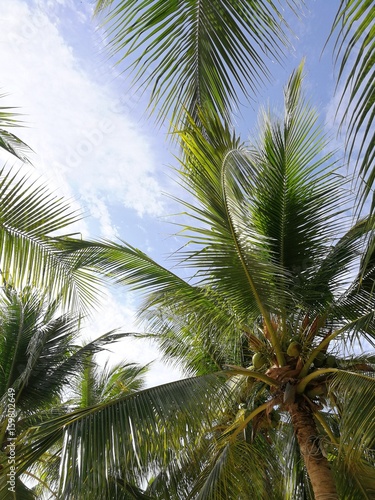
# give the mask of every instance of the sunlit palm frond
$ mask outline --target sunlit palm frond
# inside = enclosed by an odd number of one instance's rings
[[[230,2],[222,0],[176,1],[144,0],[140,2],[124,0],[118,3],[108,0],[98,0],[96,4],[97,13],[110,7],[104,19],[111,52],[120,61],[125,60],[135,75],[135,82],[142,88],[151,87],[150,105],[152,110],[157,107],[159,119],[164,120],[171,112],[173,124],[179,123],[186,110],[196,121],[198,109],[204,107],[212,107],[220,116],[228,118],[231,111],[236,107],[239,93],[251,96],[262,81],[270,75],[266,59],[281,60],[288,41],[287,35],[289,29],[285,21],[285,13],[278,9],[276,2],[260,0],[255,1],[241,0]],[[284,7],[297,15],[302,3],[294,0],[289,0]]]
[[[113,399],[121,395],[130,394],[143,389],[145,384],[144,378],[149,366],[142,366],[135,363],[130,363],[122,362],[110,367],[108,360],[104,366],[99,366],[93,360],[89,360],[84,366],[81,374],[76,376],[76,383],[73,383],[74,389],[74,397],[70,402],[81,408],[87,407]]]
[[[47,290],[51,300],[55,299],[60,296],[65,305],[85,310],[94,301],[98,291],[98,280],[89,269],[82,269],[81,263],[77,256],[70,254],[61,248],[62,237],[57,235],[79,219],[79,215],[71,209],[68,203],[52,194],[46,186],[39,183],[33,183],[26,177],[3,168],[0,172],[0,279],[3,284],[10,284],[17,288],[29,286]]]
[[[110,332],[77,350],[61,368],[67,373],[67,380],[64,388],[67,389],[68,401],[62,400],[61,416],[77,408],[86,408],[106,402],[142,389],[144,382],[143,377],[148,368],[134,363],[120,363],[111,367],[106,363],[103,367],[96,364],[94,355],[109,343],[119,340],[123,335]],[[60,478],[61,463],[65,460],[62,447],[63,441],[62,438],[30,468],[25,473],[32,471],[34,476],[40,480],[38,490],[40,495],[44,493],[48,496],[51,489],[57,492]],[[134,484],[128,483],[122,484],[117,473],[108,477],[109,498],[131,498],[131,492],[142,498],[142,493]],[[35,419],[29,419],[29,427],[38,423],[45,421],[58,414],[57,408],[54,408],[54,415],[44,415],[38,414],[39,422]]]
[[[6,288],[1,295],[0,320],[0,358],[2,368],[0,372],[0,386],[3,397],[1,401],[5,406],[7,389],[11,387],[15,390],[17,407],[23,418],[28,417],[29,426],[36,412],[55,405],[62,390],[66,385],[68,379],[76,376],[77,372],[85,367],[89,356],[95,354],[104,346],[123,338],[123,334],[115,332],[110,332],[81,347],[77,343],[79,332],[80,317],[56,314],[59,304],[52,306],[44,301],[44,297],[35,290],[26,289],[21,292]]]
[[[296,298],[313,302],[323,294],[322,282],[317,285],[320,291],[309,288],[309,283],[315,274],[318,263],[326,254],[342,224],[342,206],[344,201],[343,180],[334,174],[334,167],[331,154],[326,152],[327,140],[324,136],[315,111],[306,103],[302,91],[303,63],[295,70],[284,90],[284,119],[273,119],[270,113],[264,113],[260,138],[251,151],[250,162],[256,165],[258,172],[254,190],[249,182],[241,188],[245,191],[245,200],[251,200],[251,218],[258,232],[268,238],[270,260],[283,269],[284,275],[280,274],[277,287],[294,293]],[[242,176],[249,179],[251,172],[249,168]],[[238,219],[245,225],[247,222],[243,216]],[[283,302],[280,296],[276,296],[281,307]],[[330,283],[326,279],[325,286]]]
[[[78,495],[84,491],[101,495],[106,498],[107,484],[102,478],[119,474],[124,483],[134,484],[135,477],[141,483],[148,474],[157,470],[171,459],[175,453],[187,446],[191,447],[210,426],[210,422],[222,414],[224,401],[230,399],[229,389],[222,379],[215,376],[201,378],[184,380],[142,391],[133,395],[120,397],[100,405],[75,411],[71,414],[51,420],[20,437],[23,441],[23,446],[19,448],[18,458],[20,468],[24,468],[35,461],[59,439],[64,436],[62,475],[60,487],[60,495],[76,493]],[[166,444],[171,451],[171,458],[166,453]],[[85,481],[80,480],[84,475]]]

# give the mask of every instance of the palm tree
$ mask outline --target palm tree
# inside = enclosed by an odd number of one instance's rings
[[[108,475],[122,466],[119,482],[145,488],[144,494],[152,498],[242,499],[253,498],[371,499],[374,494],[375,384],[373,355],[358,354],[358,344],[365,341],[374,347],[373,267],[362,277],[358,272],[359,261],[370,230],[366,218],[350,227],[350,208],[345,178],[340,175],[322,137],[316,115],[301,95],[302,65],[292,76],[284,92],[284,113],[275,120],[264,111],[260,139],[247,148],[215,112],[200,116],[204,132],[192,117],[190,127],[180,133],[183,156],[180,179],[195,202],[182,202],[193,222],[181,228],[188,241],[174,258],[192,274],[187,282],[128,245],[95,245],[98,269],[110,274],[118,283],[126,283],[146,295],[141,316],[147,320],[150,333],[169,360],[183,366],[190,378],[146,390],[53,419],[19,439],[18,468],[24,470],[68,431],[60,490],[60,498],[87,498],[85,494],[110,498]],[[87,245],[87,256],[93,250]]]
[[[45,297],[36,290],[29,287],[19,292],[9,286],[1,289],[0,326],[0,395],[0,450],[3,464],[8,458],[8,448],[12,441],[12,436],[23,431],[28,432],[29,428],[58,414],[66,414],[69,408],[67,404],[61,402],[61,397],[73,378],[77,375],[77,371],[87,369],[88,363],[92,356],[106,345],[120,339],[122,335],[112,331],[81,347],[75,343],[79,334],[80,319],[71,315],[58,315],[59,303],[46,302]],[[26,494],[27,487],[18,479],[17,495]],[[12,413],[11,418],[9,411],[9,394],[12,395]],[[9,430],[10,417],[14,423],[13,430]],[[37,478],[31,471],[27,471],[27,475]],[[7,476],[0,474],[2,483]],[[29,491],[27,497],[34,498]]]

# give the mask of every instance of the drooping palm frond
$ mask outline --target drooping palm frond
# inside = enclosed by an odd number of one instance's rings
[[[212,107],[220,116],[228,119],[231,111],[236,108],[239,92],[252,96],[261,81],[270,76],[267,59],[281,60],[288,41],[287,35],[289,29],[285,21],[285,13],[278,9],[277,2],[260,0],[238,0],[229,2],[224,0],[165,1],[157,0],[124,0],[117,2],[110,0],[97,0],[96,13],[110,8],[106,14],[105,23],[111,52],[119,60],[129,61],[128,67],[135,73],[135,82],[142,88],[151,87],[150,105],[152,110],[159,107],[158,118],[163,121],[171,112],[173,124],[178,124],[186,111],[196,120],[199,108]],[[288,0],[284,7],[296,15],[302,6],[300,1]]]
[[[103,367],[96,364],[94,355],[107,344],[120,339],[122,335],[111,332],[82,347],[70,358],[72,362],[69,366],[61,366],[66,369],[68,383],[64,385],[67,390],[68,400],[63,399],[61,415],[78,408],[87,408],[94,405],[99,405],[142,389],[145,382],[143,378],[148,368],[147,366],[142,366],[132,363],[123,362],[111,367],[106,363]],[[54,491],[56,496],[60,479],[61,463],[65,461],[63,454],[63,437],[25,473],[33,472],[33,476],[39,480],[38,491],[39,495],[49,494],[50,490]],[[132,498],[131,494],[139,494],[139,498],[143,498],[141,490],[137,488],[135,484],[123,483],[124,488],[121,487],[121,478],[116,474],[108,478],[110,491],[109,498],[127,499]],[[46,416],[38,419],[43,422],[52,416],[57,416],[58,410],[54,408],[54,415]],[[38,421],[36,417],[34,424]],[[29,419],[32,425],[33,420]],[[46,489],[46,480],[48,485]]]
[[[18,115],[14,112],[14,108],[0,106],[0,148],[10,153],[17,158],[25,162],[29,161],[26,155],[31,152],[30,147],[15,135],[7,130],[7,128],[15,127],[19,127],[23,124],[18,119]],[[4,97],[4,94],[0,94],[0,99]]]
[[[282,474],[279,461],[275,460],[275,454],[267,440],[259,434],[254,442],[250,444],[243,440],[237,440],[233,443],[228,443],[223,449],[211,450],[208,462],[193,490],[194,498],[212,500],[218,498],[232,500],[244,500],[248,498],[258,498],[261,491],[263,496],[280,500],[285,497],[281,488],[282,480]],[[248,481],[242,481],[242,477],[246,477]]]
[[[78,410],[70,414],[50,420],[20,436],[20,446],[18,456],[20,471],[38,459],[59,439],[64,438],[62,473],[59,496],[63,498],[70,495],[94,494],[108,499],[109,482],[102,478],[117,477],[124,483],[140,487],[151,472],[155,474],[182,450],[199,442],[200,436],[208,431],[213,420],[223,413],[223,401],[230,401],[230,391],[224,380],[216,376],[195,379],[189,379],[142,391],[135,394],[115,398],[96,406]],[[212,398],[211,390],[217,395]]]
[[[338,490],[341,498],[361,498],[370,500],[375,494],[375,480],[374,476],[375,460],[375,379],[374,372],[359,373],[339,371],[335,376],[330,385],[330,394],[338,411],[338,421],[340,436],[337,459],[335,466],[339,474]]]
[[[375,104],[375,71],[374,67],[375,49],[374,37],[375,33],[375,13],[372,1],[362,0],[341,0],[337,14],[333,24],[332,33],[337,32],[336,51],[336,60],[339,64],[338,83],[342,83],[343,87],[340,103],[343,113],[343,122],[348,119],[347,142],[348,158],[356,157],[357,161],[357,170],[361,180],[361,187],[359,199],[361,208],[367,199],[371,198],[371,209],[374,213],[375,205],[375,199],[372,193],[375,179],[375,137],[374,130]]]
[[[50,298],[61,297],[65,306],[86,310],[88,306],[94,302],[97,295],[99,282],[90,269],[83,269],[79,257],[68,252],[62,246],[63,236],[56,236],[79,219],[79,215],[71,209],[68,203],[52,194],[46,186],[39,183],[31,183],[27,177],[2,168],[0,172],[0,279],[2,284],[10,284],[17,288],[29,286],[47,290]]]

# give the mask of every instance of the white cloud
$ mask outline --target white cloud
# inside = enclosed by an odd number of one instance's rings
[[[88,234],[93,224],[84,220],[73,228],[85,236],[113,238],[120,232],[113,222],[113,207],[122,205],[140,215],[159,215],[164,213],[160,182],[156,168],[156,154],[150,140],[130,115],[137,101],[132,95],[117,97],[113,79],[114,72],[103,64],[97,47],[101,40],[93,40],[94,30],[89,24],[92,7],[69,0],[29,0],[12,0],[12,2],[1,2],[0,37],[0,63],[2,70],[0,89],[10,94],[0,105],[18,106],[29,126],[15,132],[37,152],[32,156],[33,166],[24,165],[22,169],[33,177],[45,178],[59,196],[63,195],[70,200],[72,208],[81,208],[99,222],[99,234]],[[100,309],[86,325],[83,336],[93,338],[114,328],[120,328],[124,331],[136,331],[134,323],[135,306],[130,295],[106,293]],[[134,361],[143,364],[156,360],[148,380],[148,386],[180,378],[180,373],[165,367],[158,360],[160,356],[156,348],[145,341],[135,341],[130,338],[112,347],[111,362]],[[10,157],[0,150],[0,160]],[[76,31],[79,27],[86,30],[86,34]],[[10,166],[15,161],[11,157]]]
[[[56,3],[38,0],[38,6],[29,5],[24,1],[3,2],[0,32],[0,43],[8,48],[1,51],[0,60],[2,71],[0,87],[12,95],[5,101],[10,105],[16,105],[25,113],[29,128],[16,131],[38,154],[33,160],[38,169],[44,173],[52,184],[66,195],[75,197],[93,206],[97,197],[97,208],[93,215],[99,219],[106,235],[111,225],[109,206],[113,202],[135,210],[137,214],[159,215],[164,212],[160,184],[157,178],[155,166],[156,160],[148,139],[124,112],[123,102],[114,95],[112,84],[102,85],[93,80],[93,76],[82,69],[83,62],[77,56],[75,51],[64,39],[62,33],[66,19],[58,18]],[[90,54],[93,64],[101,64],[99,53]],[[71,5],[66,1],[59,1],[61,5]],[[80,19],[77,12],[75,22]]]
[[[161,362],[160,354],[156,346],[146,339],[135,339],[130,336],[123,340],[108,347],[109,352],[105,351],[97,356],[97,361],[102,365],[109,358],[112,364],[123,362],[134,362],[144,365],[152,362],[151,369],[146,378],[146,383],[149,387],[181,379],[182,374],[178,369],[167,366]],[[118,329],[121,333],[132,333],[139,332],[140,330],[136,320],[136,309],[132,293],[110,293],[108,290],[101,301],[100,306],[96,312],[87,322],[83,330],[83,335],[86,340],[97,338],[98,336],[114,329]]]

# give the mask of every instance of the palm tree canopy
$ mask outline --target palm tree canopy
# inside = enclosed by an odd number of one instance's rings
[[[286,33],[289,29],[285,22],[285,11],[281,12],[276,2],[268,0],[238,0],[229,2],[225,0],[186,0],[180,1],[142,0],[124,0],[117,2],[110,0],[97,0],[96,13],[111,7],[106,13],[105,24],[111,52],[120,61],[125,60],[134,72],[134,81],[141,89],[151,87],[150,110],[158,109],[158,118],[163,121],[169,114],[173,124],[178,124],[187,111],[196,121],[199,107],[212,107],[219,115],[228,119],[238,102],[238,94],[253,95],[259,83],[270,76],[267,60],[281,61],[284,48],[288,43]],[[298,14],[301,2],[294,0],[288,0],[284,8]]]
[[[307,438],[308,453],[329,456],[328,466],[340,480],[335,483],[340,498],[372,498],[375,488],[373,476],[374,458],[373,454],[375,405],[374,358],[355,354],[355,343],[364,339],[375,345],[375,324],[373,298],[367,287],[359,288],[358,259],[370,229],[366,220],[347,227],[347,193],[344,180],[336,170],[314,112],[302,97],[302,65],[291,77],[284,93],[284,113],[274,119],[264,112],[259,140],[248,148],[214,112],[201,116],[204,132],[191,120],[191,126],[180,134],[184,155],[181,171],[182,180],[195,202],[183,202],[192,224],[181,226],[188,242],[176,256],[179,265],[191,270],[191,279],[187,282],[127,244],[101,244],[81,246],[82,257],[90,260],[119,283],[127,284],[142,291],[145,301],[140,315],[148,321],[149,330],[167,356],[182,365],[193,377],[126,396],[51,420],[27,436],[18,454],[20,471],[38,458],[66,431],[61,494],[107,494],[115,476],[120,490],[126,484],[144,488],[146,479],[153,478],[144,494],[156,498],[244,499],[253,497],[286,498],[313,498],[311,482],[307,475],[306,453],[293,429],[297,417],[304,414],[319,440]],[[70,251],[79,243],[72,241]]]

